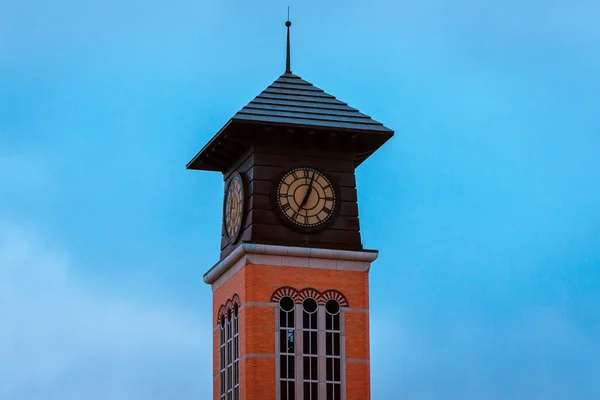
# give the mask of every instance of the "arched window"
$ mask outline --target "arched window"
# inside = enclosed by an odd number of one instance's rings
[[[233,384],[233,333],[233,329],[232,313],[229,309],[227,316],[225,324],[226,338],[226,372],[227,400],[232,400]]]
[[[228,309],[220,311],[219,338],[219,360],[220,400],[239,400],[240,396],[239,379],[239,320],[238,315],[240,306],[236,303],[226,308]]]
[[[220,382],[220,398],[221,400],[225,399],[226,393],[226,353],[225,322],[226,318],[224,314],[219,317],[220,321],[219,328],[219,343],[220,355],[219,362],[220,374],[219,378]]]
[[[341,400],[341,337],[340,314],[341,308],[339,302],[334,299],[329,299],[325,305],[325,335],[326,343],[325,347],[326,367],[326,386],[327,400]]]
[[[295,304],[293,299],[288,296],[283,296],[279,302],[279,357],[280,365],[279,369],[280,385],[280,400],[295,400],[295,342]]]
[[[233,310],[233,317],[232,315],[233,327],[233,380],[232,384],[233,390],[233,400],[239,400],[240,396],[239,380],[239,328],[238,307],[235,303]]]
[[[299,291],[290,287],[282,287],[275,291],[270,299],[278,305],[276,317],[277,349],[276,367],[278,379],[276,400],[345,400],[344,377],[345,356],[343,352],[343,307],[348,307],[348,303],[344,295],[334,289],[321,292],[310,287]]]
[[[302,329],[303,339],[303,386],[304,400],[317,400],[319,397],[319,372],[318,363],[319,359],[318,348],[318,302],[313,298],[306,298],[303,302],[302,306],[303,310],[303,325]]]

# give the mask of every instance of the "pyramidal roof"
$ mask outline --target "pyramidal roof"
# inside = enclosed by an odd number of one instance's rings
[[[247,129],[249,125],[263,125],[269,128],[276,125],[292,128],[297,128],[298,134],[307,130],[311,133],[329,131],[330,136],[338,135],[334,131],[347,133],[355,145],[354,149],[355,165],[359,165],[390,138],[395,133],[379,122],[351,107],[291,72],[290,31],[291,21],[284,23],[287,28],[286,71],[280,77],[232,117],[187,165],[187,169],[226,171],[248,148],[258,135],[255,130],[253,136],[249,137]]]
[[[344,130],[381,132],[392,133],[392,131],[379,122],[353,108],[313,85],[290,72],[286,72],[268,87],[253,100],[234,115],[232,121],[245,121],[275,123],[312,127],[340,129]]]

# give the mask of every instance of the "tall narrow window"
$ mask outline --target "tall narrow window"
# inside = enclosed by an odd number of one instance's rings
[[[335,299],[331,299],[326,302],[325,309],[326,313],[325,317],[326,327],[325,325],[326,351],[326,386],[327,400],[341,400],[341,340],[340,317],[340,305]]]
[[[233,309],[233,369],[233,400],[239,400],[240,396],[239,377],[239,330],[238,307],[236,303]]]
[[[317,325],[318,317],[317,313],[318,307],[317,301],[313,298],[306,298],[303,303],[303,386],[304,400],[318,400],[318,384],[319,380],[318,375],[318,327]]]
[[[276,372],[278,380],[276,388],[277,400],[346,400],[346,394],[344,326],[344,311],[350,308],[348,301],[342,293],[334,289],[328,289],[321,292],[317,289],[308,287],[300,290],[289,286],[281,286],[272,293],[270,301],[274,306],[279,305],[275,310],[276,324],[275,328],[276,342]]]
[[[239,330],[238,307],[236,303],[233,308],[228,310],[227,314],[220,317],[221,321],[219,328],[219,360],[220,400],[239,400],[240,396],[239,375]]]
[[[226,318],[224,314],[220,316],[219,333],[219,345],[220,343],[219,353],[220,379],[220,400],[224,400],[226,396],[226,349],[225,326],[225,322]]]
[[[294,313],[295,305],[294,301],[290,296],[285,296],[280,299],[279,305],[280,319],[279,329],[280,369],[280,400],[295,400],[295,311]]]
[[[233,400],[233,338],[233,329],[232,313],[229,309],[225,325],[226,337],[226,384],[227,392],[226,399],[229,400]]]

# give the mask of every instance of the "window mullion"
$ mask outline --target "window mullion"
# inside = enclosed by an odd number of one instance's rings
[[[319,399],[326,399],[326,353],[326,331],[325,333],[326,322],[325,318],[326,316],[325,307],[321,305],[318,308],[318,341],[319,373],[318,377],[319,383]]]

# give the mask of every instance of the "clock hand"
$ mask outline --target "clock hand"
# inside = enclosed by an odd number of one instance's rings
[[[306,193],[304,198],[299,208],[300,209],[305,206],[306,203],[312,191],[313,187],[314,180],[315,174],[316,173],[314,170],[313,172],[307,193]]]
[[[233,213],[235,206],[234,208],[234,203],[232,198],[229,203],[229,208],[228,213],[231,217],[232,212]]]

